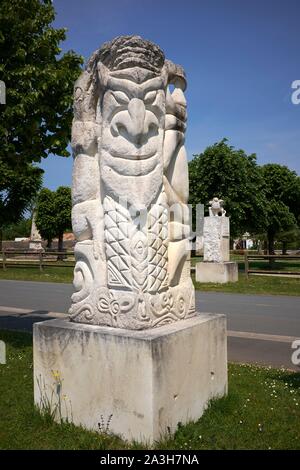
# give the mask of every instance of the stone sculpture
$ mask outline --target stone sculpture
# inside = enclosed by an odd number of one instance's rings
[[[216,197],[214,197],[209,203],[210,207],[209,208],[209,216],[220,216],[225,217],[226,213],[225,208],[224,210],[223,205],[224,201],[223,200]]]
[[[150,328],[193,316],[195,312],[194,289],[190,275],[188,240],[189,235],[188,188],[188,168],[184,144],[186,125],[185,74],[182,68],[165,59],[164,54],[158,46],[137,36],[121,36],[105,44],[92,55],[85,70],[75,84],[74,103],[74,119],[72,129],[72,145],[74,157],[72,196],[73,203],[72,218],[73,230],[77,240],[75,248],[74,292],[70,312],[71,320],[75,322],[103,325],[132,329]],[[170,85],[174,87],[171,93]]]
[[[203,232],[203,262],[196,263],[196,278],[197,282],[210,282],[219,283],[234,282],[238,280],[238,265],[234,262],[230,262],[230,221],[223,206],[224,201],[215,197],[209,202],[209,217],[204,217]]]
[[[203,238],[204,252],[204,262],[215,262],[217,263],[229,261],[230,252],[229,251],[229,218],[225,216],[226,212],[222,205],[224,201],[215,197],[208,203],[210,204],[209,211],[209,217],[204,218]]]
[[[33,212],[30,239],[29,246],[29,250],[38,251],[44,251],[42,244],[42,239],[40,234],[36,226],[36,211]]]
[[[195,313],[194,290],[191,280],[188,251],[189,225],[187,204],[188,196],[188,174],[184,140],[186,117],[186,105],[183,92],[187,83],[182,68],[166,60],[160,48],[136,36],[115,38],[93,54],[75,87],[74,119],[72,133],[74,157],[73,188],[73,228],[77,241],[75,249],[76,262],[70,320],[63,318],[35,323],[33,336],[34,358],[34,397],[36,406],[43,410],[46,402],[50,404],[51,412],[58,421],[65,419],[94,431],[99,429],[99,422],[109,422],[109,431],[126,439],[151,444],[176,431],[178,424],[198,420],[211,400],[227,393],[227,348],[225,315]],[[68,396],[67,406],[60,406],[62,398]],[[173,92],[168,88],[174,84]]]

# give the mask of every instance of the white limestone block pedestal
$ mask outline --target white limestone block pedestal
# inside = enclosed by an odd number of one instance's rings
[[[238,264],[235,262],[228,262],[200,262],[196,264],[196,281],[203,283],[217,283],[238,282]]]
[[[151,444],[168,432],[174,433],[179,422],[183,424],[201,417],[210,399],[227,394],[227,354],[226,319],[224,315],[208,314],[199,314],[195,317],[152,329],[138,331],[75,323],[62,319],[57,319],[34,324],[34,394],[35,404],[40,408],[52,398],[52,409],[57,408],[56,419],[60,419],[59,415],[91,430],[98,430],[98,422],[109,423],[109,432],[121,435],[124,439],[135,440]]]

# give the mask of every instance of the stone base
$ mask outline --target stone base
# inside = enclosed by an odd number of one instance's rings
[[[216,263],[204,262],[200,262],[196,264],[196,281],[204,283],[217,283],[238,282],[238,264],[235,262],[226,262]]]
[[[151,443],[169,432],[174,433],[180,421],[182,424],[198,419],[203,413],[210,399],[223,396],[227,391],[227,359],[226,320],[224,315],[208,314],[198,314],[194,317],[150,330],[136,331],[99,326],[72,323],[67,320],[57,319],[34,324],[34,394],[35,404],[42,409],[52,401],[51,408],[56,410],[56,419],[66,418],[78,425],[82,425],[91,430],[98,430],[98,423],[102,423],[101,429],[120,435],[125,439]]]
[[[40,240],[31,240],[29,244],[29,250],[34,251],[44,251],[44,249]]]

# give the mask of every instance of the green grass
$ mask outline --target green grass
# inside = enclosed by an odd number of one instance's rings
[[[300,273],[300,260],[279,260],[273,261],[271,266],[268,260],[250,260],[249,265],[251,269],[257,269],[279,271],[294,271]],[[239,271],[244,272],[244,257],[240,255],[234,255],[230,255],[230,261],[236,261],[238,264]],[[202,257],[192,257],[191,260],[191,266],[195,266],[197,262],[204,260]]]
[[[296,260],[292,261],[292,260],[287,261],[283,260],[276,260],[271,266],[268,261],[252,260],[254,261],[250,261],[250,269],[260,269],[264,270],[283,271],[295,271],[296,273],[300,273],[300,262]],[[244,270],[244,261],[240,261],[239,263],[238,261],[239,266],[239,270],[240,269]]]
[[[276,277],[274,276],[250,275],[248,281],[244,273],[239,272],[239,278],[237,282],[233,283],[220,284],[208,283],[199,283],[195,281],[194,275],[192,275],[196,289],[202,291],[222,292],[229,293],[251,294],[270,295],[285,295],[300,296],[300,278],[289,278],[281,276]]]
[[[250,275],[248,279],[246,277],[244,273],[244,257],[240,255],[231,255],[231,260],[238,262],[239,272],[239,277],[238,282],[225,284],[203,283],[196,283],[194,274],[192,276],[196,290],[231,293],[251,294],[272,295],[287,295],[300,296],[300,278],[278,276]],[[289,271],[296,271],[300,272],[300,262],[296,260],[280,261],[277,260],[273,268],[274,270]],[[251,268],[260,269],[270,269],[268,261],[251,261]],[[199,257],[195,257],[191,259],[191,265],[193,266],[203,258]]]
[[[239,279],[237,283],[219,284],[209,283],[205,284],[194,282],[196,289],[203,291],[209,291],[235,293],[248,294],[253,294],[296,295],[300,296],[300,278],[261,276],[257,276],[251,275],[247,281],[243,272],[239,271]],[[53,266],[44,268],[44,272],[40,272],[38,267],[8,267],[6,271],[0,270],[0,279],[51,282],[71,283],[73,279],[73,268],[69,267],[58,267]]]
[[[39,267],[8,267],[6,271],[0,268],[0,279],[14,280],[31,281],[53,282],[66,283],[71,283],[73,279],[73,267],[58,267],[52,266],[50,267],[45,267],[43,271],[44,272],[40,272]]]
[[[170,436],[155,445],[157,449],[300,449],[300,374],[287,371],[248,365],[238,365],[230,364],[229,369],[229,393],[227,397],[213,402],[198,422],[179,427],[174,437]],[[0,449],[115,449],[144,448],[136,444],[131,445],[114,436],[91,432],[67,423],[61,424],[54,423],[49,416],[42,416],[34,409],[33,401],[32,338],[31,334],[6,331],[0,331],[0,338],[7,344],[7,365],[0,365]]]

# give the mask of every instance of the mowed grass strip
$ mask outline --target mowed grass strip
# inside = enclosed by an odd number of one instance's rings
[[[175,436],[166,436],[152,447],[159,449],[300,449],[300,374],[287,371],[250,365],[229,364],[229,393],[227,397],[211,402],[207,410],[199,421],[184,426],[180,424]],[[124,442],[119,437],[86,430],[68,423],[56,424],[48,415],[42,416],[33,406],[33,395],[32,336],[28,333],[22,333],[0,330],[0,339],[7,344],[7,363],[0,366],[0,449],[134,449],[147,447],[137,444]]]
[[[231,293],[273,295],[287,295],[300,296],[300,278],[295,278],[280,276],[281,277],[269,276],[259,276],[251,275],[247,280],[244,273],[239,271],[239,280],[235,283],[222,284],[206,283],[204,284],[195,282],[195,276],[192,275],[196,289],[202,291],[226,292]],[[38,267],[8,267],[5,272],[0,268],[0,279],[27,281],[47,282],[70,283],[73,281],[73,267],[62,267],[52,266],[44,268],[44,272],[40,272]]]
[[[300,278],[296,278],[280,276],[274,276],[252,275],[247,279],[244,273],[239,272],[239,277],[237,282],[233,283],[220,284],[210,283],[199,283],[195,281],[195,276],[193,273],[192,277],[196,289],[200,291],[213,292],[218,292],[254,295],[283,295],[300,296]]]
[[[9,267],[4,271],[0,266],[0,279],[9,280],[31,281],[44,282],[72,283],[73,279],[73,267],[55,266],[45,267],[42,272],[39,270],[39,266],[28,266],[24,267],[18,266],[19,267],[13,266],[14,267]]]

